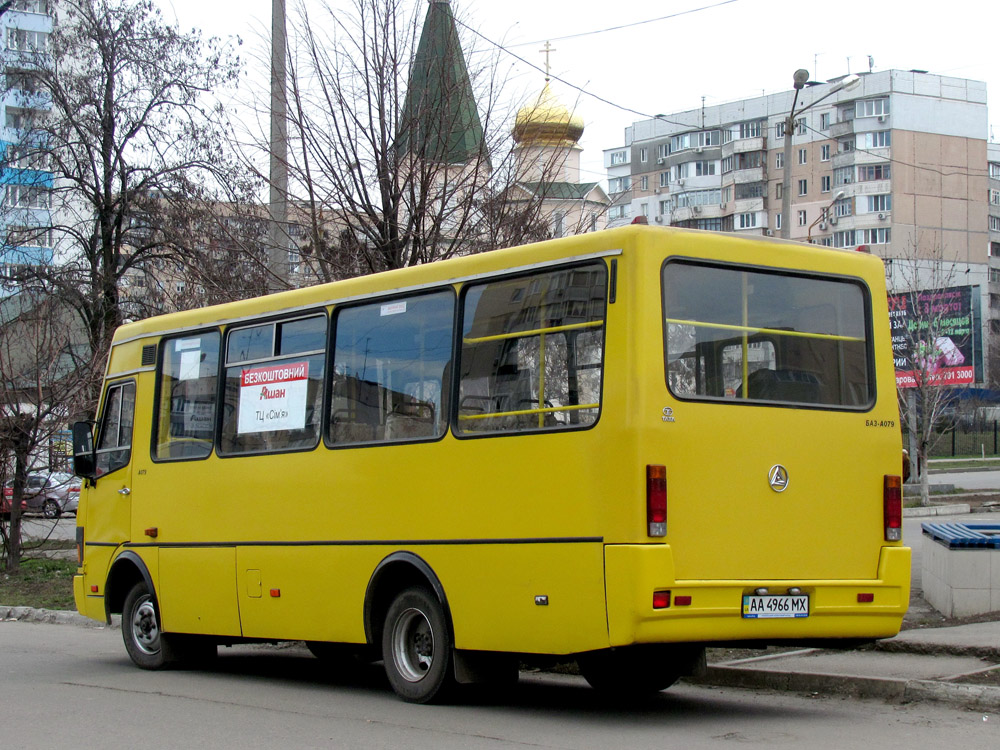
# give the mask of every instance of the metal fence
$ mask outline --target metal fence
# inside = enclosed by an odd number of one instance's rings
[[[973,426],[967,425],[957,425],[952,429],[934,433],[929,452],[930,457],[967,456],[1000,456],[1000,422],[992,421]],[[909,447],[908,434],[903,431],[903,447]]]

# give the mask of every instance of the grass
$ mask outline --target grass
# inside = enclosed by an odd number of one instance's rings
[[[77,566],[76,561],[44,559],[22,559],[19,572],[15,575],[5,572],[0,572],[0,604],[8,606],[27,606],[39,608],[62,610],[75,610],[72,581]]]

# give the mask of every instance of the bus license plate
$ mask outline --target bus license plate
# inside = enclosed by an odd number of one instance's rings
[[[809,597],[805,595],[744,595],[742,601],[742,618],[804,618],[809,616]]]

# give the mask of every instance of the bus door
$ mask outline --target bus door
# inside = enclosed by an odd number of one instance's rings
[[[96,464],[97,479],[88,492],[86,520],[86,544],[98,546],[117,546],[129,540],[131,512],[132,472],[131,456],[136,390],[135,381],[109,381],[106,387],[103,412],[101,416],[97,435]]]

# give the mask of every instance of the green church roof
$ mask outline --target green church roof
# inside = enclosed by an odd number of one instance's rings
[[[482,150],[484,138],[483,131],[449,0],[431,0],[411,69],[397,140],[400,151],[434,162],[460,164],[474,159]]]

